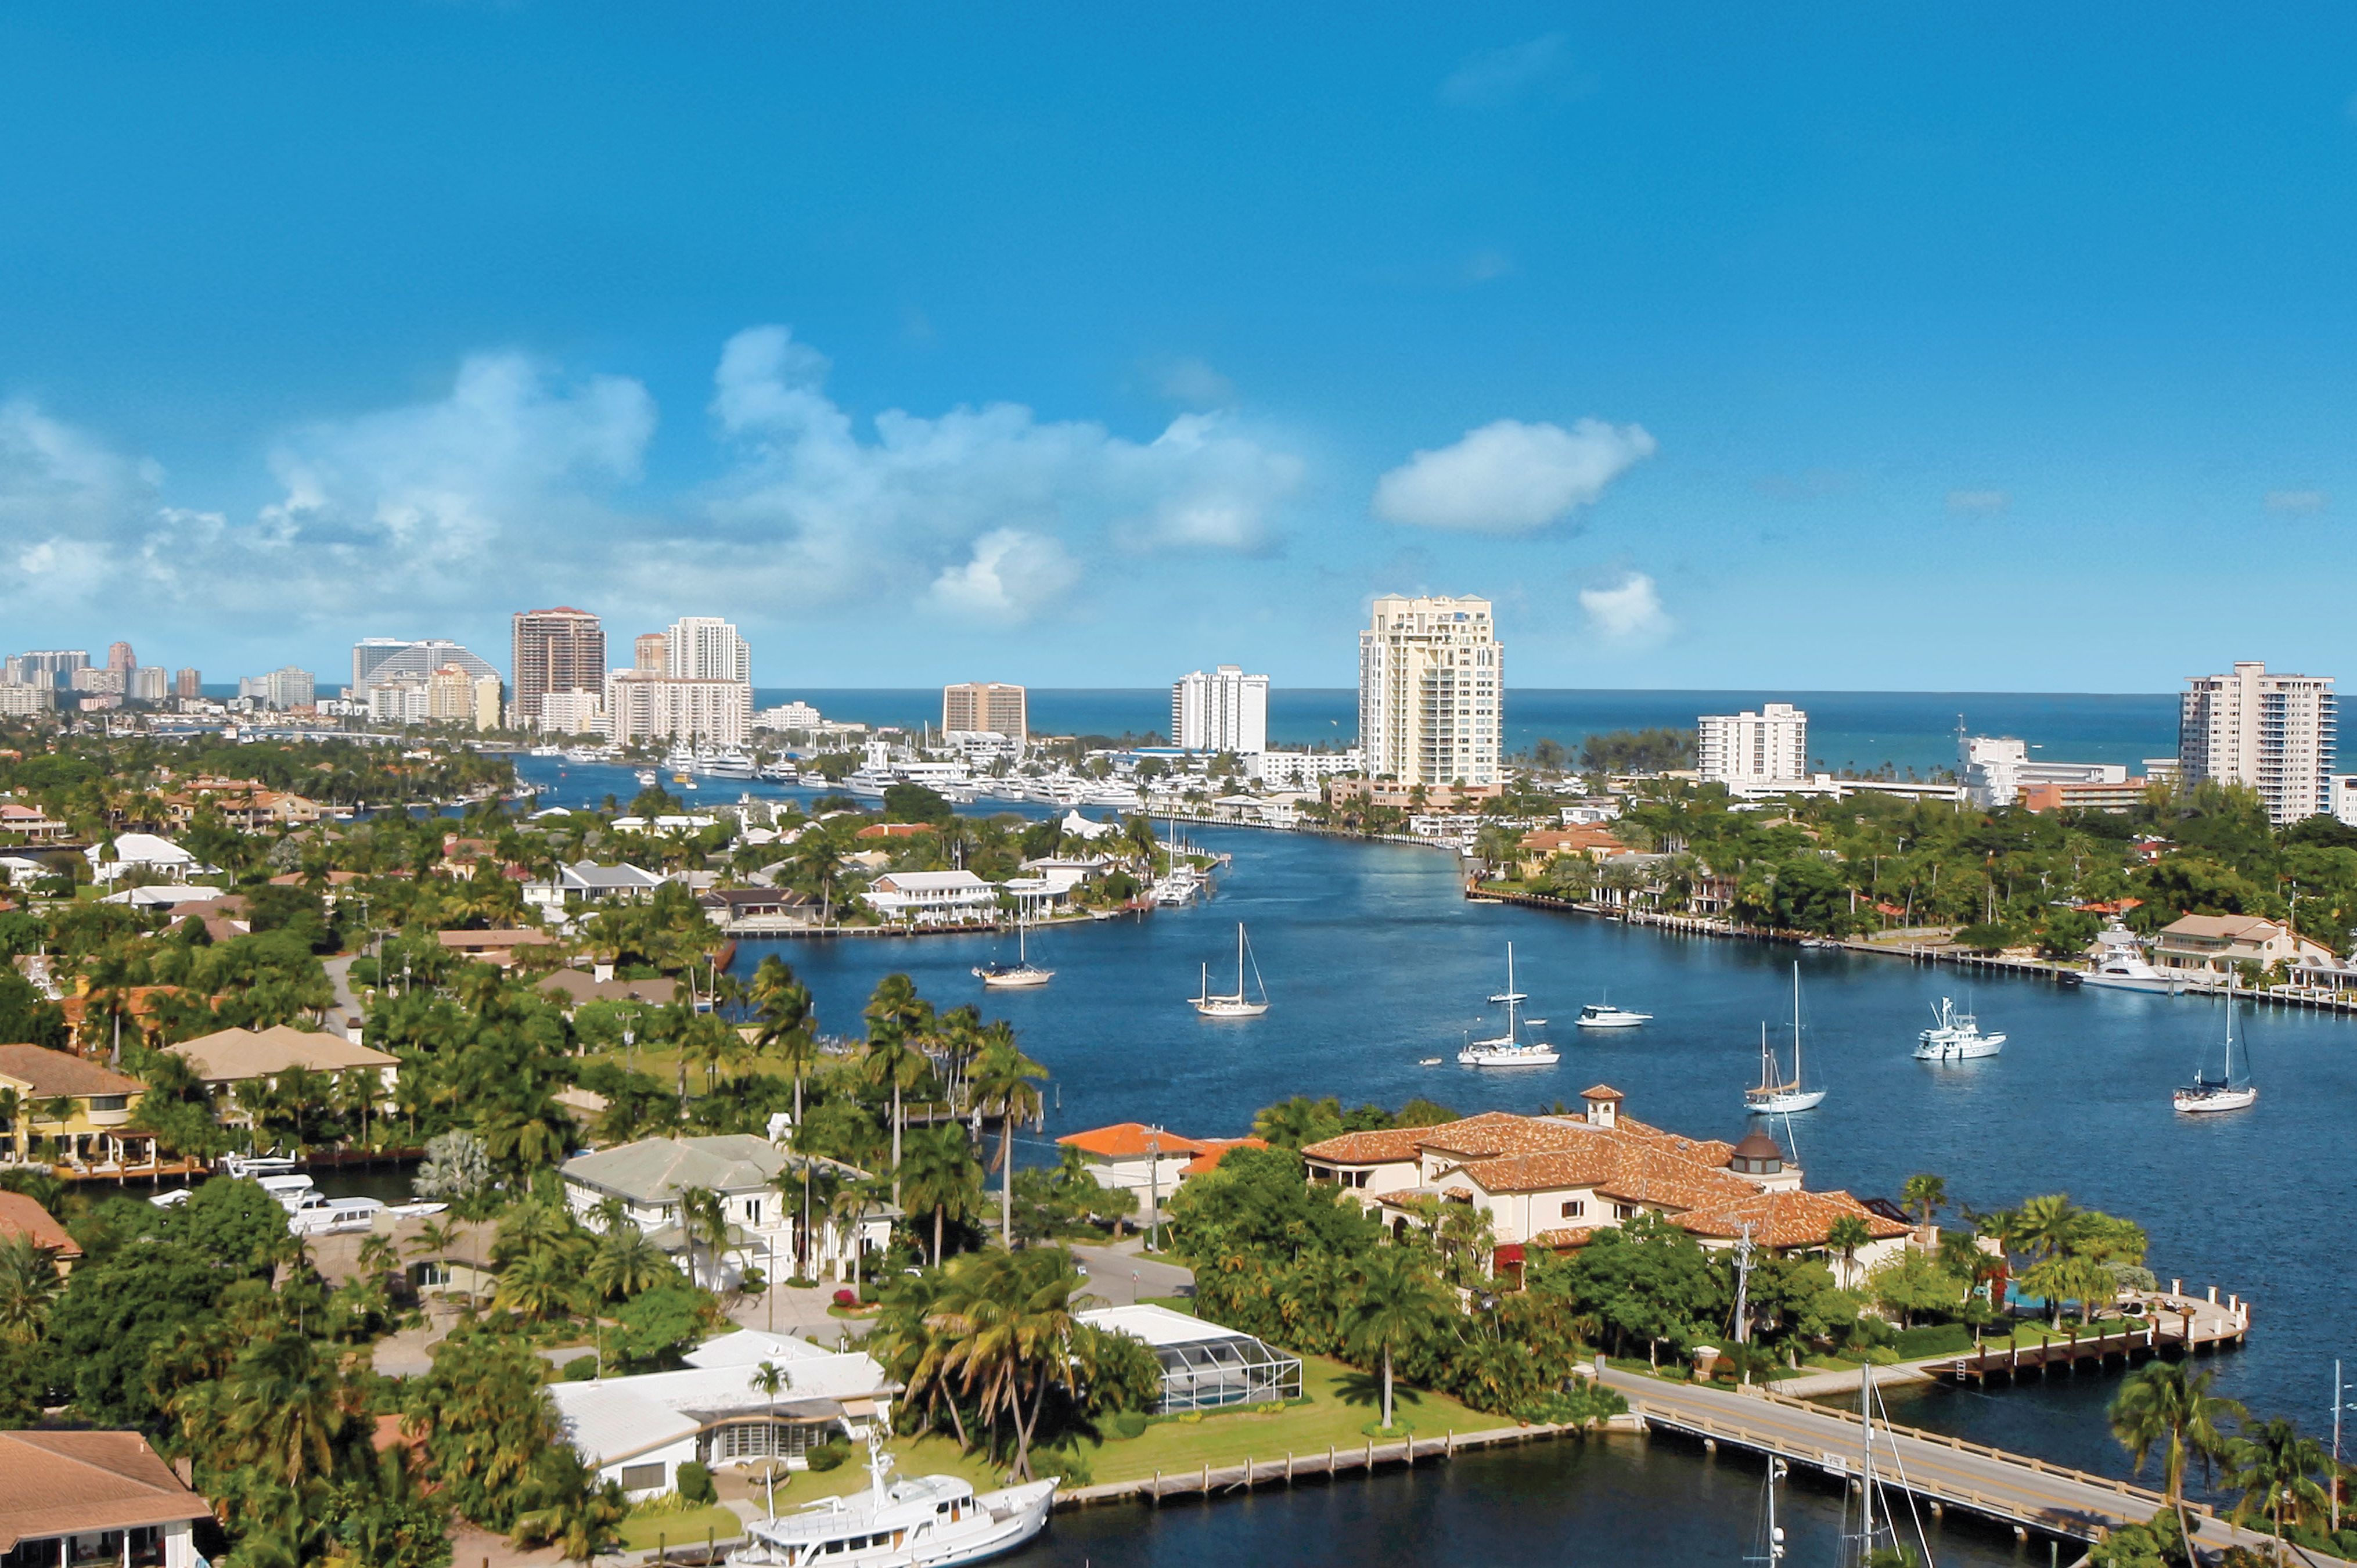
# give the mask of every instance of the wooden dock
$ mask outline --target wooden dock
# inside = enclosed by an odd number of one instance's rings
[[[1970,1354],[1921,1369],[1932,1376],[1986,1386],[1996,1378],[2017,1381],[2025,1372],[2045,1374],[2057,1368],[2074,1372],[2088,1363],[2099,1369],[2115,1360],[2125,1366],[2158,1355],[2201,1354],[2243,1342],[2250,1327],[2250,1305],[2233,1294],[2220,1303],[2213,1286],[2206,1298],[2185,1295],[2179,1281],[2172,1292],[2145,1294],[2146,1318],[2140,1325],[2114,1319],[2083,1335],[2077,1325],[2068,1325],[2064,1336],[2025,1347],[2017,1339],[2003,1349],[1984,1347]]]
[[[1489,1429],[1461,1435],[1451,1430],[1440,1436],[1383,1442],[1371,1439],[1361,1445],[1334,1446],[1305,1454],[1291,1453],[1265,1459],[1248,1455],[1242,1464],[1211,1465],[1182,1472],[1156,1472],[1150,1477],[1088,1486],[1060,1493],[1054,1505],[1060,1509],[1121,1500],[1135,1500],[1157,1506],[1166,1499],[1190,1497],[1214,1498],[1273,1486],[1290,1487],[1305,1480],[1335,1478],[1349,1474],[1371,1475],[1383,1468],[1411,1468],[1427,1463],[1445,1462],[1464,1452],[1549,1440],[1589,1429],[1577,1426],[1537,1423]]]

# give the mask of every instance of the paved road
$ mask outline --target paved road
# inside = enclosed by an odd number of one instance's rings
[[[1089,1292],[1111,1305],[1130,1305],[1140,1299],[1191,1294],[1194,1278],[1191,1270],[1174,1264],[1140,1258],[1134,1245],[1125,1247],[1074,1246],[1074,1257],[1089,1271]]]
[[[2021,1456],[2002,1457],[1898,1432],[1876,1442],[1876,1466],[1888,1484],[1895,1464],[1910,1490],[2081,1540],[2091,1539],[2099,1529],[2149,1520],[2159,1505],[2153,1494],[2136,1493]],[[1850,1476],[1858,1470],[1862,1441],[1857,1424],[1829,1411],[1798,1407],[1755,1396],[1665,1381],[1638,1374],[1608,1369],[1602,1380],[1629,1401],[1631,1408],[1666,1423],[1709,1422],[1720,1439],[1773,1448],[1795,1462]],[[2196,1515],[2195,1538],[2206,1549],[2267,1544],[2268,1539]]]

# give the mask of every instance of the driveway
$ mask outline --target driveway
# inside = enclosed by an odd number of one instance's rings
[[[1144,1299],[1193,1294],[1194,1275],[1189,1269],[1173,1263],[1146,1259],[1136,1254],[1143,1249],[1135,1242],[1115,1246],[1074,1246],[1072,1254],[1089,1272],[1088,1292],[1112,1305],[1130,1305]]]

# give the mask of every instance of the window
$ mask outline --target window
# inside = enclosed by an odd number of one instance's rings
[[[1638,1211],[1636,1206],[1624,1203],[1615,1203],[1614,1208],[1614,1218],[1618,1220],[1625,1221],[1634,1218]]]
[[[88,1101],[89,1110],[93,1112],[121,1112],[127,1108],[127,1095],[122,1094],[91,1096]]]
[[[1584,1200],[1574,1199],[1564,1201],[1561,1206],[1561,1217],[1566,1219],[1578,1218],[1584,1216],[1585,1207]]]
[[[758,1226],[761,1223],[761,1199],[748,1199],[745,1204],[745,1219],[747,1224]]]
[[[666,1467],[662,1462],[622,1466],[619,1472],[620,1487],[626,1491],[660,1490],[665,1487],[667,1480]]]

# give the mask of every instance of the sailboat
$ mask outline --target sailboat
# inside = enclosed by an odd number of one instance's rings
[[[1887,1408],[1877,1420],[1878,1401],[1872,1363],[1861,1367],[1859,1417],[1863,1438],[1856,1492],[1857,1530],[1850,1531],[1846,1499],[1839,1561],[1845,1568],[1870,1568],[1877,1563],[1911,1562],[1931,1568],[1932,1557],[1920,1514],[1916,1513],[1895,1440],[1889,1431]],[[1902,1538],[1899,1511],[1878,1477],[1876,1448],[1878,1428],[1887,1443],[1900,1495],[1907,1497],[1912,1541]]]
[[[2234,1027],[2235,1005],[2234,973],[2230,970],[2227,995],[2227,1020],[2221,1077],[2210,1079],[2199,1062],[2193,1084],[2179,1088],[2173,1094],[2174,1110],[2182,1113],[2203,1113],[2240,1110],[2254,1104],[2259,1092],[2248,1076],[2247,1048],[2244,1052],[2244,1073],[2236,1078]]]
[[[1508,991],[1490,997],[1491,1002],[1504,1004],[1507,1014],[1506,1030],[1501,1036],[1478,1041],[1469,1041],[1459,1052],[1458,1059],[1463,1065],[1481,1067],[1553,1066],[1561,1059],[1555,1049],[1545,1042],[1523,1039],[1519,1033],[1517,1009],[1528,997],[1516,989],[1512,942],[1507,943]]]
[[[1791,1079],[1781,1079],[1780,1065],[1763,1023],[1761,1030],[1761,1083],[1745,1092],[1747,1112],[1764,1115],[1784,1114],[1814,1109],[1825,1099],[1827,1090],[1803,1088],[1799,965],[1795,962],[1792,974],[1793,998],[1794,1061]]]
[[[1213,994],[1208,989],[1208,964],[1204,965],[1198,997],[1191,1002],[1200,1015],[1214,1018],[1248,1018],[1260,1016],[1269,1010],[1265,983],[1260,983],[1260,1001],[1250,1001],[1244,983],[1245,965],[1250,961],[1254,982],[1261,981],[1255,960],[1250,960],[1244,925],[1240,921],[1237,931],[1237,972],[1236,988],[1234,993]]]
[[[1028,959],[1027,927],[1018,920],[1018,962],[1011,967],[996,961],[974,967],[972,971],[986,989],[1032,988],[1045,985],[1052,979],[1054,972],[1029,964]]]
[[[1742,1561],[1761,1568],[1776,1568],[1782,1563],[1786,1552],[1784,1531],[1778,1521],[1776,1509],[1777,1487],[1788,1472],[1787,1462],[1770,1454],[1763,1492],[1762,1519],[1753,1549]]]

